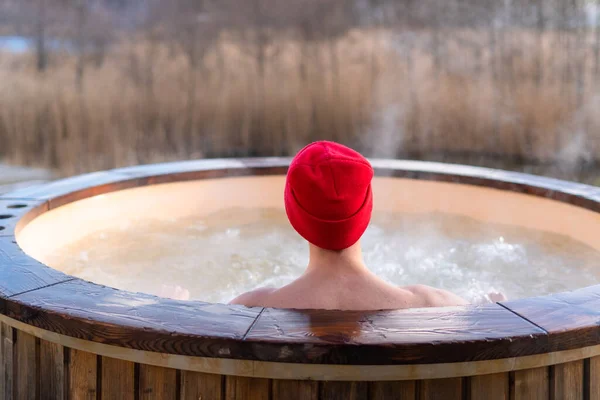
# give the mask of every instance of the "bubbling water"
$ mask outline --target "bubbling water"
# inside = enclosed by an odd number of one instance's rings
[[[55,268],[83,279],[125,290],[173,297],[170,288],[189,293],[191,299],[225,303],[243,292],[263,286],[281,287],[302,274],[308,261],[307,244],[291,228],[282,209],[225,209],[207,216],[172,220],[144,218],[124,221],[113,229],[95,232],[45,256],[42,261]],[[600,277],[595,268],[599,252],[569,237],[506,225],[488,224],[466,217],[440,213],[417,214],[375,213],[371,224],[362,239],[366,264],[376,274],[394,285],[425,284],[449,290],[471,301],[478,301],[491,291],[501,291],[511,299],[574,289],[598,283]]]

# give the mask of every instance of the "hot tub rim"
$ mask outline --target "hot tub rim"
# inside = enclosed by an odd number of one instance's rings
[[[600,296],[600,285],[580,289],[575,291],[513,301],[488,306],[460,308],[468,314],[457,318],[454,334],[441,334],[430,341],[396,342],[388,340],[356,342],[348,339],[348,334],[329,326],[324,335],[298,342],[288,334],[254,334],[270,313],[283,313],[277,321],[284,319],[289,312],[292,323],[295,311],[259,308],[246,318],[245,324],[238,333],[200,328],[194,332],[185,332],[188,344],[204,344],[186,348],[173,346],[177,332],[141,325],[127,330],[120,324],[104,320],[96,315],[79,315],[68,308],[69,304],[58,304],[51,310],[44,304],[32,300],[34,294],[51,296],[69,285],[80,284],[87,288],[115,290],[65,275],[42,265],[21,251],[15,240],[15,234],[38,215],[71,202],[96,195],[129,188],[170,182],[238,176],[277,175],[285,173],[290,158],[267,158],[263,159],[219,159],[159,164],[118,169],[73,177],[31,189],[26,189],[0,196],[0,207],[18,202],[28,205],[11,213],[16,215],[9,228],[0,232],[0,261],[10,273],[10,267],[35,278],[29,287],[7,288],[0,284],[0,312],[11,318],[40,328],[74,337],[141,350],[148,350],[148,344],[133,343],[130,338],[143,332],[155,334],[156,343],[163,343],[149,350],[171,354],[264,361],[345,365],[370,365],[431,364],[491,360],[570,350],[600,344],[600,331],[594,310]],[[600,209],[600,189],[586,185],[519,173],[459,165],[399,160],[372,160],[377,175],[432,180],[489,187],[540,196],[586,208],[596,212]],[[495,336],[480,327],[487,324],[492,328],[494,320],[477,320],[482,310],[497,319],[499,315],[521,325],[514,335]],[[113,329],[112,338],[86,335],[80,326],[95,326]],[[460,324],[470,318],[476,320],[481,331],[479,336],[465,336]],[[231,312],[233,320],[250,309],[236,306],[208,305],[216,308],[215,312]],[[370,329],[392,330],[397,328],[386,326],[380,312],[372,311],[372,316],[380,315],[378,323],[370,322]],[[306,310],[299,313],[318,319],[325,310]],[[444,309],[429,309],[439,313],[436,318],[450,318]],[[419,312],[414,310],[393,311],[405,315]],[[357,315],[356,312],[336,311],[338,315]],[[138,296],[130,292],[116,291],[125,296]],[[369,315],[361,315],[363,319],[370,321]],[[565,317],[570,324],[560,324]],[[295,330],[302,331],[302,326],[294,326]]]

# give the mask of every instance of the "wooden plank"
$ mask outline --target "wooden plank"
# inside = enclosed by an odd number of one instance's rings
[[[102,365],[102,373],[101,371],[102,382],[101,391],[103,400],[134,400],[135,394],[134,363],[132,362],[105,357],[102,357],[101,363]]]
[[[548,344],[545,353],[589,346],[598,345],[598,324],[600,305],[600,284],[572,291],[537,297],[526,298],[501,303],[511,310],[527,319],[548,332]]]
[[[537,368],[524,370],[519,370],[514,372],[514,384],[511,388],[511,399],[516,400],[545,400],[549,399],[549,367],[541,367]]]
[[[416,381],[383,381],[381,382],[371,382],[369,392],[370,400],[388,400],[392,399],[405,400],[414,400],[416,397]]]
[[[40,382],[40,398],[44,400],[64,399],[64,350],[63,346],[42,340],[40,342],[40,374],[39,378]]]
[[[50,268],[35,260],[23,252],[12,236],[0,236],[0,296],[8,297],[13,295],[70,279],[71,277],[57,270]]]
[[[589,359],[589,370],[590,400],[600,400],[600,356],[596,356]]]
[[[314,381],[288,380],[273,380],[272,383],[273,386],[272,391],[272,400],[318,400],[319,392],[319,387],[318,382]]]
[[[206,399],[223,400],[223,387],[225,383],[223,375],[209,374],[187,371],[181,371],[181,400],[191,400]]]
[[[139,397],[143,400],[166,400],[175,399],[177,394],[177,371],[174,369],[145,365],[140,365],[139,380]]]
[[[463,378],[449,378],[447,379],[441,379],[425,380],[421,381],[419,400],[462,400],[463,382]]]
[[[0,347],[2,351],[2,358],[0,361],[0,370],[2,374],[0,378],[1,385],[0,398],[12,400],[13,396],[14,381],[13,372],[13,328],[3,323],[0,323],[0,332],[1,336]]]
[[[556,365],[553,367],[554,371],[553,376],[553,383],[552,387],[554,399],[569,400],[578,400],[583,399],[583,395],[584,391],[583,387],[584,361],[582,360]]]
[[[72,399],[89,400],[95,400],[97,391],[97,363],[98,357],[94,354],[73,349],[70,349],[68,369],[69,377],[69,392]]]
[[[36,338],[22,331],[16,330],[16,347],[15,366],[16,370],[15,393],[16,397],[20,400],[35,400],[38,387],[38,380],[36,374],[37,370],[36,359]]]
[[[7,315],[30,325],[84,340],[160,353],[174,353],[193,356],[224,357],[222,352],[224,347],[233,355],[253,346],[241,340],[260,312],[262,308],[248,308],[230,305],[191,301],[184,304],[180,301],[156,297],[140,293],[129,293],[76,279],[63,283],[16,296],[7,301]],[[123,307],[124,302],[132,307]],[[132,312],[137,318],[131,318]],[[163,328],[170,325],[168,331]]]
[[[471,399],[502,400],[509,400],[509,373],[496,373],[498,374],[493,374],[474,376],[469,379],[469,390]]]
[[[251,378],[232,376],[226,376],[226,389],[225,400],[243,400],[247,399],[258,400],[269,400],[270,388],[270,380],[259,378]]]
[[[359,400],[368,398],[368,382],[361,382],[327,381],[323,381],[321,385],[320,395],[322,399],[335,400]]]
[[[546,342],[538,338],[545,336],[545,332],[497,304],[490,304],[483,306],[469,306],[458,308],[429,308],[383,311],[351,311],[307,310],[297,311],[278,309],[265,309],[246,336],[245,343],[259,342],[263,361],[267,356],[269,361],[337,364],[378,365],[401,360],[411,364],[456,362],[503,358],[525,354],[538,350],[542,352]],[[320,350],[317,354],[305,352],[305,345],[319,346]],[[285,346],[286,351],[276,351],[276,345]],[[507,346],[507,338],[513,341]]]

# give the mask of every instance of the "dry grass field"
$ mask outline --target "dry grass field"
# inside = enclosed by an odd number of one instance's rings
[[[206,157],[289,155],[311,140],[330,139],[346,143],[372,156],[423,158],[452,154],[480,157],[500,157],[529,162],[534,161],[567,163],[594,162],[600,153],[600,60],[596,33],[536,31],[520,29],[492,30],[397,30],[383,29],[350,29],[346,34],[330,39],[307,41],[288,36],[274,37],[258,53],[252,43],[224,34],[203,52],[200,63],[193,63],[180,47],[145,37],[122,39],[112,46],[99,64],[69,53],[55,54],[46,71],[37,71],[34,54],[0,54],[0,158],[20,164],[50,167],[66,175],[138,163]]]

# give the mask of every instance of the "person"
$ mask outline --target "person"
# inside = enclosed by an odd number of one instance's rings
[[[364,263],[361,250],[360,239],[369,224],[373,207],[373,196],[371,184],[374,172],[369,161],[356,151],[337,143],[326,141],[319,141],[304,147],[292,160],[287,174],[284,195],[285,211],[292,226],[309,244],[309,263],[304,273],[291,283],[280,288],[261,288],[242,294],[229,303],[250,306],[303,309],[371,310],[465,305],[466,301],[453,293],[423,285],[399,287],[389,284],[370,271]]]

